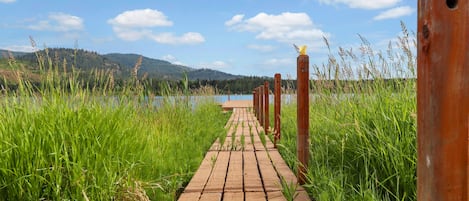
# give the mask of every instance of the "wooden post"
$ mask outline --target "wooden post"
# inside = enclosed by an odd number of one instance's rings
[[[259,121],[261,126],[264,128],[264,103],[265,105],[264,98],[264,90],[263,92],[264,88],[262,84],[259,88],[260,92],[259,94],[260,100],[260,119]]]
[[[258,87],[256,88],[257,92],[257,99],[258,103],[257,108],[257,119],[260,123],[261,113],[260,109],[261,107],[261,98],[260,87]]]
[[[256,119],[259,120],[259,89],[256,87],[257,88],[254,88],[255,93],[256,91],[256,105],[254,109],[254,110],[256,113]]]
[[[252,93],[253,93],[253,111],[254,115],[257,115],[256,108],[257,103],[256,98],[256,90],[254,89]]]
[[[299,161],[298,170],[298,181],[300,184],[304,184],[306,180],[305,175],[307,170],[309,157],[309,59],[308,55],[300,55],[297,59],[297,128],[298,132],[297,143],[297,153]]]
[[[276,149],[276,145],[279,140],[280,140],[281,135],[280,128],[281,130],[280,123],[280,119],[281,99],[281,74],[277,73],[274,77],[274,129],[275,133],[274,140],[274,146]]]
[[[265,103],[264,104],[264,129],[266,136],[269,132],[270,127],[269,116],[269,82],[267,81],[265,81],[264,86],[264,99]]]
[[[418,40],[417,103],[418,116],[417,129],[418,134],[417,141],[418,152],[417,167],[417,194],[418,200],[427,201],[469,201],[469,166],[468,159],[469,155],[468,136],[469,90],[469,1],[461,0],[418,0]]]

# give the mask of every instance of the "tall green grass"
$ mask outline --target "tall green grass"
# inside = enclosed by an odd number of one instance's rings
[[[216,138],[224,132],[224,125],[228,117],[222,113],[214,100],[208,98],[195,103],[189,102],[186,95],[173,90],[174,97],[165,97],[163,102],[155,106],[147,97],[152,94],[145,90],[145,84],[133,77],[129,85],[118,91],[112,88],[112,74],[96,76],[96,81],[102,84],[87,89],[87,83],[82,83],[75,72],[67,73],[61,72],[51,63],[47,66],[42,66],[41,73],[44,82],[37,86],[21,78],[21,69],[18,69],[18,91],[4,91],[0,98],[0,200],[174,200],[182,186],[188,182],[202,160],[205,153]],[[39,63],[51,58],[46,55],[38,55]]]
[[[415,43],[403,25],[403,34],[396,43],[390,43],[386,52],[374,51],[364,38],[358,54],[352,50],[346,50],[339,48],[337,55],[331,54],[328,62],[321,67],[315,66],[313,68],[316,78],[311,84],[310,121],[310,160],[307,175],[307,184],[303,185],[315,200],[416,200],[416,95],[414,70],[415,64],[415,56],[412,50]],[[296,104],[283,105],[282,112],[282,138],[279,146],[281,153],[291,167],[295,169],[297,164],[296,153]],[[387,80],[392,77],[407,78],[401,79]],[[348,82],[344,79],[352,79],[356,82]]]

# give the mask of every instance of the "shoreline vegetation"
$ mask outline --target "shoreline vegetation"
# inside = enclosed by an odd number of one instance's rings
[[[363,79],[373,79],[372,84],[361,87],[354,85],[350,87],[331,87],[331,81],[323,82],[319,79],[311,82],[311,91],[316,94],[314,99],[310,100],[310,155],[309,164],[306,176],[307,182],[304,186],[308,193],[317,200],[350,200],[355,201],[392,200],[416,201],[416,161],[417,157],[416,138],[416,55],[413,51],[416,46],[415,36],[409,34],[406,28],[402,24],[402,35],[394,42],[390,42],[387,51],[375,51],[365,39],[361,37],[362,45],[356,50],[347,50],[340,48],[336,54],[330,53],[328,64],[324,64],[322,71],[317,67],[312,68],[317,77],[327,80],[335,80],[334,86],[344,86],[343,79],[359,77]],[[291,104],[283,105],[281,114],[282,128],[282,138],[279,145],[279,151],[291,168],[296,171],[298,163],[296,155],[296,104],[294,100]],[[391,82],[387,82],[386,78],[397,76],[405,79],[395,79]]]
[[[18,85],[14,91],[3,87],[0,97],[0,200],[173,200],[190,179],[192,175],[197,169],[205,154],[215,139],[225,133],[224,126],[230,114],[223,114],[215,101],[208,96],[213,94],[213,89],[207,87],[191,92],[208,97],[193,104],[187,97],[192,93],[186,88],[172,88],[166,84],[162,89],[163,100],[157,107],[145,100],[145,96],[152,96],[152,93],[144,89],[145,83],[136,78],[139,62],[134,66],[134,74],[127,82],[125,86],[118,89],[114,87],[112,74],[102,74],[97,71],[94,75],[94,85],[79,80],[78,72],[60,72],[50,61],[48,66],[44,66],[44,60],[51,60],[48,56],[37,55],[41,68],[38,74],[43,81],[33,85],[28,79],[24,79],[20,69],[14,75]],[[13,63],[10,68],[21,68]]]

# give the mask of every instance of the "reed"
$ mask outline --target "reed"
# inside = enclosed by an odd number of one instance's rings
[[[308,183],[304,186],[312,196],[318,200],[416,200],[416,95],[415,66],[416,58],[414,50],[416,46],[414,36],[403,26],[402,35],[394,42],[390,42],[388,48],[385,52],[375,51],[367,40],[360,36],[362,43],[358,50],[339,48],[337,54],[330,53],[328,62],[320,66],[312,66],[315,77],[311,83],[310,124],[310,160],[307,176]],[[283,105],[282,112],[282,138],[279,147],[284,159],[293,169],[297,166],[296,151],[296,104]]]
[[[211,98],[201,98],[196,103],[187,101],[186,96],[190,94],[163,97],[166,101],[156,105],[151,97],[152,93],[145,89],[145,82],[137,78],[138,66],[134,71],[134,75],[127,85],[118,89],[114,87],[112,71],[95,71],[92,85],[79,79],[79,70],[74,68],[62,71],[59,66],[55,66],[46,51],[46,55],[37,55],[41,70],[41,84],[36,85],[21,77],[21,73],[17,73],[18,90],[3,89],[0,103],[0,200],[174,200],[182,186],[188,183],[213,141],[225,132],[223,126],[229,116],[220,112],[219,106]],[[165,92],[178,95],[178,90],[167,87]],[[11,68],[20,70],[13,63]]]

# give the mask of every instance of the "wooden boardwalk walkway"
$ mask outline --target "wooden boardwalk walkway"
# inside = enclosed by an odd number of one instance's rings
[[[228,132],[224,141],[217,139],[208,152],[205,157],[199,168],[184,191],[180,196],[179,201],[239,201],[287,200],[282,193],[281,177],[290,186],[296,187],[296,195],[295,200],[300,201],[309,201],[310,199],[302,187],[298,185],[296,177],[289,168],[273,145],[269,138],[265,137],[265,144],[261,140],[262,134],[260,135],[262,128],[249,107],[233,107],[233,112],[229,120],[226,125]]]

